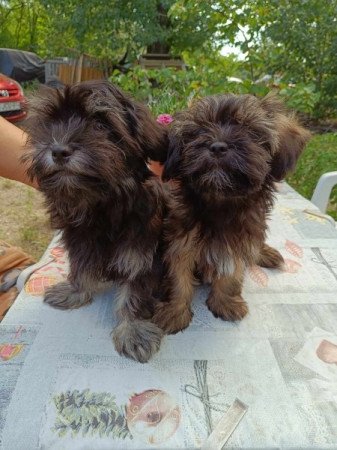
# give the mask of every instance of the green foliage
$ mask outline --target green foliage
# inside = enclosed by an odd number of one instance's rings
[[[184,54],[185,60],[188,64],[188,70],[177,70],[173,68],[169,68],[146,70],[137,65],[126,74],[115,71],[110,80],[129,92],[137,99],[147,103],[155,114],[164,113],[173,113],[187,106],[192,99],[214,94],[227,92],[238,93],[253,93],[257,95],[265,95],[269,90],[266,86],[254,84],[249,80],[238,82],[231,79],[236,73],[240,65],[231,57],[214,56],[209,58],[202,54]]]
[[[158,9],[159,2],[167,11],[174,0],[164,0],[160,2],[153,0],[135,0],[124,2],[113,0],[106,2],[99,0],[9,0],[0,3],[0,38],[1,46],[35,51],[44,56],[68,55],[70,49],[100,57],[108,57],[117,62],[128,50],[130,56],[134,57],[146,47],[154,42],[170,40],[171,29],[162,22]]]
[[[151,80],[153,76],[161,86],[163,99],[168,103],[171,95],[180,103],[184,94],[185,98],[228,90],[261,94],[268,89],[255,81],[267,74],[280,82],[281,93],[291,107],[317,118],[337,115],[337,31],[336,20],[337,0],[219,0],[215,2],[188,0],[136,0],[124,1],[112,0],[105,2],[98,0],[0,0],[0,46],[18,48],[36,51],[41,56],[73,56],[73,50],[107,58],[116,63],[126,54],[129,64],[148,48],[161,44],[173,54],[183,54],[190,68],[185,75],[151,73],[148,78],[136,72],[131,75],[115,77],[124,85],[131,84],[131,92],[136,86],[140,88],[139,96],[147,98],[151,103],[151,89],[156,89]],[[231,56],[226,62],[219,56],[220,49],[229,44],[241,49],[241,63]],[[227,78],[233,75],[242,79],[243,83],[230,84]],[[181,89],[173,85],[182,82]]]
[[[253,81],[265,74],[276,76],[285,84],[291,83],[300,85],[295,89],[284,93],[292,106],[315,117],[322,117],[336,115],[337,103],[337,60],[335,56],[337,49],[337,31],[336,20],[337,0],[219,0],[215,3],[211,2],[198,2],[197,7],[195,0],[179,0],[171,7],[170,14],[175,18],[171,20],[177,24],[180,34],[177,44],[182,48],[185,41],[188,48],[205,47],[209,41],[217,48],[221,48],[224,44],[231,43],[239,47],[245,56],[246,70],[246,77]],[[302,102],[300,98],[303,93],[304,98]]]
[[[305,151],[298,162],[296,172],[289,177],[287,181],[301,194],[306,198],[310,199],[320,176],[325,173],[331,171],[336,171],[337,167],[337,133],[326,133],[328,134],[314,136],[307,146]],[[337,189],[335,189],[332,194],[327,213],[331,215],[337,220]]]
[[[272,57],[267,57],[265,62],[267,70],[280,73],[285,81],[290,81],[294,83],[302,83],[313,86],[316,94],[316,103],[314,109],[314,115],[319,117],[327,113],[331,114],[337,103],[337,82],[336,78],[337,62],[335,57],[337,48],[337,33],[336,20],[337,0],[308,0],[304,2],[300,0],[269,0],[270,10],[266,18],[270,23],[261,34],[262,42],[273,43],[268,45]]]
[[[239,47],[246,60],[242,65],[240,77],[252,83],[262,75],[269,74],[282,80],[283,85],[296,84],[295,88],[286,88],[282,93],[291,107],[315,117],[336,116],[337,102],[337,61],[335,57],[337,49],[337,31],[335,15],[337,8],[337,0],[265,0],[217,0],[217,2],[196,2],[192,0],[177,0],[171,6],[169,14],[173,30],[171,40],[172,44],[180,51],[187,50],[194,52],[198,49],[206,55],[211,49],[219,49],[224,45],[230,43]],[[250,92],[258,88],[254,85]]]
[[[44,52],[40,50],[44,47],[43,43],[51,25],[51,20],[44,8],[40,0],[9,0],[0,2],[0,47],[11,48],[33,51],[38,51],[44,56]]]
[[[144,70],[139,66],[137,66],[126,74],[119,73],[115,73],[111,80],[119,85],[123,89],[133,94],[134,97],[147,103],[152,108],[154,113],[157,114],[164,112],[169,112],[173,113],[186,106],[190,94],[194,92],[191,83],[191,79],[190,74],[184,71],[178,71],[169,68],[163,69]]]
[[[314,115],[316,106],[320,99],[320,94],[315,91],[315,85],[312,83],[305,84],[301,83],[297,83],[299,84],[281,87],[279,93],[284,99],[288,107],[302,113],[312,116]]]
[[[124,411],[116,405],[115,397],[109,393],[104,392],[100,393],[92,392],[88,389],[81,391],[77,390],[61,393],[54,396],[54,403],[57,411],[57,415],[54,429],[61,438],[70,432],[73,437],[81,432],[83,436],[88,435],[110,436],[114,438],[132,438],[127,426]]]

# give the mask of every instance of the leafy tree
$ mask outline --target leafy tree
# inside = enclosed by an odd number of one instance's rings
[[[270,0],[270,8],[265,18],[267,25],[261,33],[262,39],[261,51],[264,52],[266,69],[273,73],[281,73],[284,80],[295,83],[303,83],[309,86],[314,86],[313,93],[316,97],[315,113],[319,115],[326,113],[326,108],[337,109],[337,61],[335,56],[337,49],[337,21],[336,17],[337,5],[337,0],[290,0]]]
[[[205,55],[220,69],[215,56],[226,43],[239,47],[245,58],[236,68],[240,77],[249,80],[252,89],[256,80],[267,74],[281,82],[282,93],[298,109],[315,115],[333,114],[337,107],[337,60],[335,56],[337,49],[337,0],[217,0],[213,2],[205,0],[134,0],[126,1],[110,0],[106,2],[99,0],[0,0],[0,46],[34,50],[42,56],[72,55],[70,49],[117,61],[134,61],[138,55],[148,50],[154,52],[169,51],[174,54],[184,54],[190,60],[196,55],[194,68],[203,75],[205,83],[209,81],[201,65]],[[213,69],[208,65],[210,75]]]
[[[245,56],[243,67],[247,77],[254,81],[266,73],[282,80],[284,84],[290,83],[297,84],[292,88],[283,90],[283,94],[290,99],[290,103],[297,106],[300,110],[311,113],[317,116],[334,113],[337,108],[337,61],[335,57],[337,49],[337,0],[218,0],[214,2],[197,2],[193,0],[177,0],[170,9],[171,19],[176,28],[175,46],[190,49],[211,46],[218,49],[228,42],[238,47]]]
[[[6,1],[0,1],[0,47],[14,48],[35,51],[40,50],[49,26],[50,21],[40,1],[41,0],[10,0]]]
[[[79,51],[103,57],[108,57],[118,60],[128,51],[130,58],[134,57],[145,48],[155,42],[165,41],[168,37],[168,25],[162,19],[163,14],[170,7],[172,0],[168,0],[159,2],[155,0],[136,0],[125,2],[114,0],[103,2],[99,0],[87,0],[83,1],[75,0],[41,0],[49,15],[58,18],[54,23],[54,30],[58,35],[67,36],[70,44]]]

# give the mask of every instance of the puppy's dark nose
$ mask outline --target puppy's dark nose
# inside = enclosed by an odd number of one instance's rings
[[[214,154],[218,154],[218,155],[223,153],[227,151],[228,147],[228,144],[225,142],[216,142],[212,144],[211,143],[210,149]]]
[[[54,162],[58,164],[62,164],[66,162],[70,157],[72,155],[73,151],[70,147],[64,145],[58,144],[54,144],[51,148],[52,157]]]

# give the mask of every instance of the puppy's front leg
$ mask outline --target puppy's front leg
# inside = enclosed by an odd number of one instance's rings
[[[232,321],[241,320],[248,312],[248,308],[247,304],[241,295],[244,269],[244,265],[241,263],[237,263],[233,275],[223,275],[213,280],[211,287],[211,291],[206,302],[208,309],[212,312],[215,317],[228,321]]]
[[[98,291],[100,287],[104,283],[100,283],[96,280],[90,278],[84,274],[80,275],[70,273],[68,280],[57,284],[47,289],[44,298],[44,302],[58,309],[75,309],[85,305],[91,303],[94,293]]]
[[[195,280],[193,270],[193,255],[184,255],[176,260],[171,262],[169,270],[168,285],[169,298],[167,302],[161,302],[156,305],[155,313],[152,320],[167,334],[174,334],[187,328],[192,320],[193,314],[191,307],[193,297]]]
[[[146,291],[139,283],[133,282],[122,284],[119,294],[116,313],[118,321],[117,327],[113,330],[112,335],[116,350],[119,354],[143,363],[147,362],[159,349],[163,333],[161,329],[153,323],[141,318],[144,307],[147,303],[151,302],[151,293],[147,292],[147,297],[145,299]]]
[[[261,248],[259,254],[257,261],[257,265],[261,266],[262,267],[269,268],[282,269],[284,262],[284,260],[282,256],[279,251],[268,245],[264,243]]]

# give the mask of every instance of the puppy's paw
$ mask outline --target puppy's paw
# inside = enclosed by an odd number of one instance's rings
[[[161,341],[163,334],[162,330],[152,323],[147,321],[137,320],[131,321],[133,322],[124,321],[119,324],[112,332],[113,339],[116,351],[121,355],[135,360],[142,363],[148,362],[151,357],[159,350]]]
[[[206,302],[208,308],[216,318],[220,318],[226,321],[235,321],[240,320],[244,318],[248,312],[248,305],[240,295],[232,296],[224,295],[220,298],[211,293]]]
[[[164,302],[156,304],[155,312],[152,321],[159,327],[167,334],[174,334],[187,328],[192,320],[193,314],[190,308],[185,307],[183,308],[177,308],[174,303],[168,303]]]
[[[80,292],[75,289],[69,282],[61,282],[51,287],[46,290],[44,298],[44,302],[56,308],[61,309],[73,309],[78,308],[82,306],[91,302],[91,298],[90,294],[84,292]]]
[[[262,267],[274,269],[282,269],[284,264],[284,260],[282,256],[279,251],[265,244],[262,248],[258,259],[257,264],[258,265]]]

